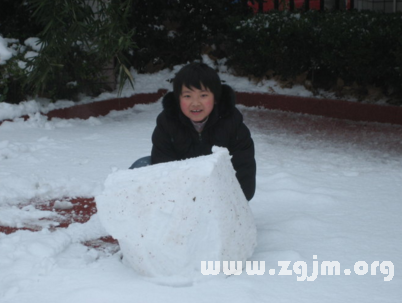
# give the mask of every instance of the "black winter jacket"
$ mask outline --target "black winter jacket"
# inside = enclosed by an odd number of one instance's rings
[[[163,110],[157,118],[157,125],[153,133],[152,138],[153,148],[152,146],[151,160],[152,164],[160,163],[179,160],[211,154],[213,145],[227,148],[232,156],[231,161],[236,172],[236,176],[239,182],[247,200],[251,200],[255,192],[256,163],[254,156],[254,144],[249,130],[243,122],[243,116],[235,106],[235,94],[231,87],[222,84],[222,94],[220,99],[209,116],[202,132],[198,133],[195,129],[191,121],[182,112],[178,103],[175,99],[173,92],[170,92],[165,95],[162,102]]]

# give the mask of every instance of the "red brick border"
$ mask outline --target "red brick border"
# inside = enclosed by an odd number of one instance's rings
[[[53,118],[70,119],[76,118],[81,119],[87,119],[91,117],[105,116],[109,113],[114,110],[122,110],[130,108],[137,104],[148,104],[156,101],[164,95],[168,91],[164,90],[159,90],[155,93],[143,93],[134,95],[129,97],[121,98],[116,98],[85,104],[81,104],[66,108],[53,110],[43,115],[48,117],[49,121]],[[29,119],[29,115],[26,115],[19,117],[25,120]],[[6,121],[13,121],[9,119],[5,119],[7,120],[0,121],[0,125]]]
[[[333,118],[345,119],[357,121],[363,121],[396,124],[402,125],[402,107],[381,105],[367,104],[340,100],[326,99],[280,95],[253,93],[254,94],[239,92],[237,95],[237,103],[249,106],[259,106],[264,108],[323,116]]]
[[[257,93],[253,93],[237,92],[237,103],[247,106],[255,106],[278,110],[317,115],[333,118],[345,119],[357,121],[363,121],[396,124],[402,125],[402,107],[368,104],[339,100],[292,96]],[[62,109],[53,110],[46,114],[49,120],[53,118],[60,118],[65,119],[74,118],[87,119],[92,116],[94,117],[107,115],[111,110],[122,110],[132,107],[136,104],[148,104],[156,101],[168,91],[164,90],[160,90],[155,93],[148,93],[138,94],[125,98],[117,98],[85,104],[78,105]],[[21,118],[28,119],[28,115]],[[0,124],[5,121],[0,121]]]
[[[164,90],[159,90],[158,92],[154,93],[137,94],[130,97],[122,98],[116,98],[103,101],[96,102],[85,104],[78,105],[62,109],[53,110],[46,114],[49,119],[56,118],[68,119],[71,118],[88,119],[89,117],[93,117],[104,116],[114,110],[122,110],[130,108],[137,104],[148,104],[156,101],[164,95],[168,91]]]

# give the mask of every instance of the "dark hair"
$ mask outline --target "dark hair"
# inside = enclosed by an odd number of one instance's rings
[[[182,68],[176,75],[173,82],[173,91],[176,99],[178,102],[182,89],[183,85],[189,88],[193,87],[201,90],[201,86],[210,90],[214,94],[214,98],[215,102],[219,102],[221,94],[221,81],[216,71],[207,65],[203,63],[190,63]]]

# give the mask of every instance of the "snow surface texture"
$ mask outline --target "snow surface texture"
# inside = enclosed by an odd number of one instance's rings
[[[360,123],[239,106],[255,142],[257,167],[257,191],[249,205],[255,217],[258,244],[250,260],[265,261],[265,274],[261,276],[243,274],[223,279],[219,276],[205,276],[201,282],[189,283],[174,277],[167,279],[145,278],[121,261],[121,254],[87,247],[81,242],[108,235],[96,214],[85,224],[73,223],[68,228],[52,232],[46,229],[41,232],[20,231],[7,235],[0,233],[0,303],[78,303],[107,302],[132,303],[225,302],[242,303],[267,302],[336,303],[340,302],[399,303],[402,296],[402,219],[402,127],[375,123]],[[105,179],[113,171],[126,169],[137,159],[148,154],[151,149],[150,137],[155,126],[155,119],[163,106],[159,103],[143,105],[97,118],[47,121],[45,117],[33,115],[28,121],[18,120],[3,123],[0,128],[0,219],[13,226],[24,225],[29,221],[37,224],[38,210],[15,208],[17,204],[35,197],[43,200],[68,196],[97,196],[103,192]],[[289,270],[298,261],[306,262],[308,276],[312,275],[315,254],[320,265],[322,261],[339,261],[341,268],[341,275],[318,275],[315,281],[297,281],[299,274],[279,275],[278,261],[290,261]],[[373,262],[393,261],[395,270],[393,278],[390,282],[383,281],[386,276],[377,267],[376,274],[357,275],[353,270],[356,261],[365,261],[370,267]],[[348,276],[343,273],[343,269],[351,269],[353,273]],[[269,275],[269,269],[276,269],[275,275]],[[183,286],[190,287],[168,287],[157,284]],[[7,217],[1,217],[7,209]]]
[[[132,170],[117,171],[108,176],[103,193],[96,197],[98,213],[104,228],[118,241],[125,260],[139,273],[146,276],[179,276],[191,278],[200,277],[201,261],[242,261],[242,265],[252,255],[256,242],[256,229],[253,216],[235,175],[227,149],[214,147],[213,155],[180,161],[160,164]]]

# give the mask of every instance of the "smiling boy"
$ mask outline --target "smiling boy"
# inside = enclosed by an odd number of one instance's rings
[[[201,123],[207,119],[209,115],[212,111],[214,106],[214,97],[213,93],[203,86],[199,89],[192,87],[190,88],[184,85],[182,87],[182,91],[180,95],[180,107],[183,114],[187,117],[193,122],[197,123]]]
[[[222,85],[218,74],[210,67],[202,63],[192,63],[183,67],[177,74],[173,82],[173,91],[166,94],[162,100],[163,110],[157,118],[157,125],[152,136],[152,142],[151,163],[154,164],[191,158],[211,154],[213,146],[226,147],[232,156],[231,160],[238,180],[247,200],[251,200],[255,192],[256,163],[254,156],[254,144],[249,130],[243,122],[243,116],[235,106],[235,92],[227,85]]]

